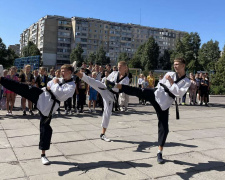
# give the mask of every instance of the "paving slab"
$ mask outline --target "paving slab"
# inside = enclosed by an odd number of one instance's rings
[[[29,147],[15,148],[14,149],[15,153],[17,158],[20,160],[27,160],[36,159],[40,159],[41,153],[41,151],[40,151],[38,146],[33,146]],[[48,157],[55,156],[62,156],[63,154],[56,148],[55,147],[53,144],[50,148],[50,150],[46,152],[46,153]]]
[[[75,168],[71,168],[67,171],[60,171],[57,173],[58,172],[46,174],[43,175],[43,174],[31,176],[29,176],[29,180],[63,180],[61,179],[70,180],[75,180],[73,179],[80,180],[91,180],[91,178],[90,178],[82,171],[78,170]]]
[[[17,161],[12,161],[14,162],[6,163],[0,163],[0,173],[1,179],[14,179],[21,178],[25,177],[25,172],[24,174],[23,170]]]
[[[107,152],[96,152],[92,153],[80,155],[67,156],[67,158],[70,162],[76,164],[78,168],[82,170],[91,169],[97,167],[101,167],[108,164],[118,163],[119,161],[119,160],[111,155]]]
[[[25,136],[19,137],[14,137],[8,138],[8,139],[10,143],[13,147],[22,147],[31,146],[38,145],[39,141],[39,137],[40,135],[38,134],[36,135]]]
[[[124,162],[125,163],[121,162],[122,163],[117,163],[108,165],[104,165],[104,167],[96,167],[89,170],[85,173],[92,179],[104,180],[109,179],[121,179],[128,180],[145,179],[149,179],[149,176],[139,171],[135,168],[129,164]],[[151,166],[149,164],[141,163],[140,162],[139,166],[143,166],[147,167]]]
[[[5,138],[0,138],[0,149],[5,148],[10,148],[11,146],[11,144],[9,142],[7,137],[3,137]]]
[[[7,148],[5,149],[0,149],[0,155],[1,153],[0,159],[0,163],[4,162],[7,163],[5,162],[17,161],[17,159],[12,149],[11,148]]]
[[[97,147],[102,150],[106,150],[121,149],[129,147],[135,147],[136,145],[129,143],[125,143],[127,142],[121,143],[117,141],[121,139],[117,137],[113,139],[114,140],[110,142],[106,142],[100,139],[94,140],[90,140],[90,142],[94,144]]]
[[[66,142],[79,141],[87,139],[81,135],[77,132],[64,132],[62,133],[54,133],[54,137],[53,135],[52,138],[51,142],[54,143]]]
[[[101,151],[101,149],[96,146],[92,143],[89,143],[91,142],[87,140],[83,141],[71,142],[65,143],[61,143],[55,144],[55,147],[61,152],[65,155],[70,155],[81,154],[97,152]]]
[[[8,138],[13,137],[18,137],[32,135],[39,135],[40,131],[39,133],[39,129],[36,129],[38,128],[32,126],[31,128],[21,129],[5,130],[6,133]]]
[[[78,170],[73,164],[69,163],[69,162],[65,157],[61,156],[62,157],[52,157],[48,159],[51,161],[51,165],[45,165],[47,166],[42,165],[41,160],[42,159],[36,159],[24,161],[21,161],[21,165],[23,169],[27,175],[28,176],[37,175],[41,175],[52,173],[59,173],[62,171],[66,171],[71,168],[73,168],[76,170]]]

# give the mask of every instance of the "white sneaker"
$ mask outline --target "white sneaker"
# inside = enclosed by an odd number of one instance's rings
[[[41,157],[42,164],[45,165],[49,165],[50,163],[50,161],[46,158],[48,157],[43,156],[45,157]]]
[[[92,110],[93,113],[97,113],[96,112],[95,108],[94,110]]]
[[[105,134],[101,135],[103,136],[100,136],[101,139],[107,142],[110,142],[111,140],[107,138]]]
[[[91,109],[87,110],[91,113],[93,111]]]
[[[120,107],[120,111],[123,112],[124,110],[124,108],[122,107]]]
[[[7,112],[6,115],[7,116],[11,115],[11,113],[9,112]]]
[[[3,77],[3,69],[4,69],[2,65],[0,65],[0,77]]]

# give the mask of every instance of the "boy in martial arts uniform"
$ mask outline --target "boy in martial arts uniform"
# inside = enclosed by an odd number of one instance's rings
[[[115,83],[107,82],[110,86],[108,89],[111,89],[111,87],[117,88],[121,91],[129,95],[136,96],[140,98],[151,102],[152,105],[155,109],[157,114],[158,120],[158,143],[159,147],[157,155],[157,160],[160,164],[164,162],[162,156],[162,152],[169,130],[168,126],[169,114],[169,109],[176,97],[178,98],[183,96],[186,93],[190,86],[190,80],[186,77],[185,70],[185,60],[181,58],[174,59],[174,66],[175,72],[170,72],[166,73],[164,77],[157,86],[156,89],[144,88],[143,89],[119,84],[113,85]],[[177,119],[179,119],[178,108],[177,109]],[[177,108],[177,104],[175,100],[176,106]]]
[[[48,83],[47,88],[40,89],[36,87],[25,84],[20,83],[0,76],[0,82],[3,86],[12,91],[18,94],[36,104],[38,109],[40,112],[40,136],[39,149],[42,150],[41,160],[44,165],[51,164],[45,155],[45,151],[49,149],[51,140],[52,133],[52,129],[50,123],[52,118],[52,114],[58,109],[60,101],[64,101],[73,96],[75,89],[75,84],[71,78],[73,71],[73,67],[70,65],[63,65],[61,68],[61,72],[62,78],[54,78]],[[0,64],[0,75],[3,68]]]
[[[101,94],[101,95],[103,99],[104,109],[102,119],[102,132],[100,136],[101,139],[108,142],[111,140],[106,137],[105,133],[107,129],[112,111],[112,108],[114,100],[114,89],[116,92],[120,92],[119,91],[116,87],[115,89],[113,88],[110,92],[106,87],[106,85],[90,77],[89,77],[83,73],[79,72],[78,72],[75,74],[88,84]],[[118,72],[112,72],[107,78],[107,79],[116,83],[124,84],[128,85],[129,83],[129,79],[126,74],[127,65],[125,61],[122,61],[118,63]]]

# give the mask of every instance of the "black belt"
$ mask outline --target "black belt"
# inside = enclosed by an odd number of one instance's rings
[[[55,96],[52,92],[51,90],[46,88],[46,91],[49,92],[50,96],[51,94],[51,98],[53,101],[53,103],[49,114],[45,120],[44,123],[46,123],[51,119],[53,110],[56,103],[56,101],[59,105],[60,103],[60,102]]]
[[[168,93],[169,96],[174,99],[176,108],[176,119],[179,119],[179,110],[176,98],[176,96],[170,92],[167,86],[161,83],[159,83],[164,89],[166,93]]]

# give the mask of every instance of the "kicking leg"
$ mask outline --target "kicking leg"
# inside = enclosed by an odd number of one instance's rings
[[[2,77],[0,79],[0,83],[7,89],[16,93],[29,100],[35,104],[37,104],[37,99],[38,101],[39,95],[44,91],[36,87],[27,85],[28,84],[23,84],[19,82],[9,79]]]

